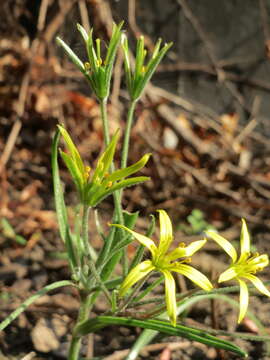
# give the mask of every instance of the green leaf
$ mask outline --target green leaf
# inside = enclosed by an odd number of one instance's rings
[[[145,154],[139,161],[130,166],[123,169],[121,169],[117,170],[108,176],[107,181],[110,182],[110,181],[114,182],[125,178],[135,173],[144,167],[148,161],[151,155],[150,152],[149,154]]]
[[[102,181],[105,175],[108,171],[111,164],[113,160],[116,147],[120,134],[119,130],[117,130],[115,134],[113,136],[111,141],[104,152],[100,157],[97,164],[96,169],[91,180],[92,183],[98,182],[98,183]]]
[[[113,64],[117,48],[120,39],[121,33],[121,29],[124,23],[124,20],[117,25],[114,24],[113,27],[112,36],[109,45],[105,61],[106,66],[111,67]]]
[[[141,327],[141,328],[154,330],[173,336],[180,336],[188,339],[192,341],[200,342],[206,345],[233,352],[242,357],[247,357],[247,353],[242,349],[226,340],[220,339],[203,331],[181,325],[172,326],[170,323],[159,320],[152,319],[148,320],[140,320],[131,318],[107,316],[100,316],[93,319],[90,319],[77,325],[74,330],[74,334],[77,336],[83,336],[96,331],[106,326],[111,325],[120,325],[136,327]]]
[[[65,52],[68,56],[70,59],[74,64],[81,72],[85,74],[86,72],[84,66],[84,65],[80,59],[79,58],[67,44],[59,37],[57,37],[56,40],[57,43],[63,48]]]
[[[65,141],[67,147],[71,155],[72,159],[76,165],[81,175],[83,179],[85,174],[85,169],[84,164],[78,151],[70,136],[67,131],[63,126],[59,125],[57,125],[58,128]]]
[[[80,197],[82,197],[84,187],[84,183],[80,172],[78,168],[74,162],[69,155],[64,152],[60,150],[60,154],[65,164],[68,169],[71,176],[76,186],[78,191],[79,191]]]
[[[142,69],[144,61],[145,56],[144,45],[144,37],[142,36],[141,35],[137,41],[136,54],[135,68],[135,72],[134,77],[136,78],[142,74]]]
[[[15,241],[16,242],[21,245],[25,245],[27,244],[27,240],[22,236],[17,234],[11,224],[10,224],[6,218],[2,218],[1,221],[1,229],[3,233],[4,236]]]
[[[91,197],[91,201],[90,201],[89,205],[94,207],[96,206],[103,200],[117,190],[118,190],[131,186],[136,185],[145,181],[150,180],[150,178],[149,177],[145,177],[141,176],[143,177],[135,177],[128,179],[123,180],[115,184],[111,187],[106,190],[102,186],[99,191]]]
[[[151,180],[151,178],[150,177],[140,176],[138,177],[134,177],[126,179],[123,180],[115,184],[111,187],[110,191],[113,192],[120,189],[128,187],[133,186],[146,181]]]
[[[129,49],[128,40],[125,34],[123,34],[122,37],[121,44],[122,42],[122,47],[124,54],[124,64],[126,79],[128,90],[131,95],[132,91],[132,76],[130,64],[129,57]]]
[[[112,35],[109,45],[107,53],[104,64],[106,67],[106,89],[109,94],[109,92],[113,66],[117,50],[121,34],[121,29],[124,23],[123,21],[116,25],[114,23]]]
[[[90,63],[91,69],[92,72],[95,73],[98,71],[97,58],[96,52],[94,47],[93,38],[93,29],[91,29],[89,34],[88,39],[86,46],[87,48],[88,58]]]
[[[77,28],[84,40],[86,43],[88,40],[88,36],[87,31],[82,27],[84,26],[81,26],[78,22],[77,24]]]
[[[144,89],[147,83],[151,78],[154,72],[164,56],[169,49],[172,45],[172,43],[168,43],[170,44],[163,45],[165,46],[160,50],[158,54],[154,54],[157,56],[151,58],[150,62],[148,63],[146,71],[144,75],[140,80],[136,87],[136,90],[134,96],[135,99],[139,97]]]
[[[67,286],[76,286],[73,282],[66,280],[62,281],[58,281],[46,286],[30,297],[26,300],[18,307],[8,316],[7,316],[5,320],[0,323],[0,331],[3,330],[24,311],[28,307],[36,300],[40,297],[53,290],[60,287]]]
[[[69,261],[72,271],[76,266],[76,260],[73,248],[72,237],[71,237],[68,223],[67,212],[64,199],[59,172],[58,161],[58,145],[60,137],[60,132],[58,128],[53,139],[52,150],[51,162],[52,166],[52,172],[54,193],[54,197],[57,217],[59,228],[61,238],[65,245],[69,255]]]

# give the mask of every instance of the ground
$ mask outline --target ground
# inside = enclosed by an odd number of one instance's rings
[[[87,87],[82,77],[57,49],[53,38],[62,27],[71,8],[79,16],[73,7],[78,4],[73,0],[59,6],[54,1],[46,10],[46,0],[39,3],[44,5],[33,9],[27,1],[18,1],[12,10],[6,5],[6,24],[0,44],[1,91],[0,106],[0,182],[1,197],[0,252],[0,310],[2,320],[24,300],[43,287],[55,281],[69,279],[70,274],[67,261],[63,255],[64,248],[59,236],[54,204],[50,161],[52,137],[58,123],[64,123],[70,132],[84,159],[92,166],[103,148],[103,137],[98,103]],[[145,95],[136,107],[136,121],[132,132],[129,163],[135,162],[145,153],[152,152],[152,158],[141,174],[152,177],[150,181],[138,187],[126,189],[122,206],[130,212],[141,211],[136,229],[144,232],[149,222],[149,216],[162,207],[171,216],[175,231],[174,247],[180,241],[188,242],[202,237],[202,231],[210,224],[235,244],[239,238],[241,218],[245,218],[251,232],[255,251],[270,254],[269,217],[269,163],[270,155],[267,135],[257,123],[256,110],[243,107],[248,121],[243,124],[237,111],[230,112],[224,109],[218,114],[212,109],[164,90],[158,84],[147,88]],[[0,359],[44,359],[65,359],[70,334],[79,306],[78,293],[70,287],[64,287],[40,298],[0,334]],[[254,292],[250,302],[250,313],[241,325],[237,325],[237,309],[224,301],[208,300],[194,304],[181,321],[189,326],[231,332],[230,339],[249,353],[249,359],[270,359],[269,342],[251,341],[247,337],[269,335],[270,323],[270,300]],[[139,359],[182,359],[239,359],[234,355],[183,339],[158,335],[150,344],[143,348]],[[112,360],[123,359],[140,333],[141,329],[110,326],[86,339],[83,351],[89,358]],[[114,75],[113,94],[109,104],[110,131],[124,127],[128,103],[127,95],[120,82],[118,69]],[[202,253],[192,259],[195,266],[213,279],[225,266],[227,257],[209,241]],[[96,14],[95,24],[100,36],[108,37],[109,15],[104,17],[104,12],[112,9],[102,0],[98,6],[91,1],[88,5]],[[62,162],[60,166],[71,223],[74,218],[74,207],[77,197],[70,177]],[[109,198],[98,207],[104,228],[112,217],[113,199]],[[95,231],[95,223],[91,216],[89,237],[94,248],[98,251],[102,243]],[[106,312],[106,300],[101,298],[94,310],[94,315]],[[179,292],[191,288],[191,284],[179,277],[177,284]],[[129,260],[134,256],[136,244],[129,246]],[[261,273],[261,279],[269,280],[269,268]],[[153,295],[162,297],[164,290],[162,284]],[[42,24],[42,10],[49,19]],[[116,155],[116,166],[119,161],[120,145]],[[173,76],[169,69],[161,70]],[[159,74],[161,84],[164,76]],[[237,292],[232,298],[238,300]],[[37,17],[40,21],[37,32]],[[83,16],[83,8],[79,8]]]

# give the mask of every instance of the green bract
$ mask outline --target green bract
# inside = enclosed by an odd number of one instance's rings
[[[91,29],[89,35],[86,31],[79,23],[77,27],[84,40],[89,61],[84,64],[73,51],[61,38],[57,37],[57,41],[60,46],[62,46],[68,56],[75,65],[84,75],[88,81],[92,89],[99,100],[107,99],[109,92],[113,65],[121,34],[121,29],[123,25],[123,21],[118,25],[114,24],[110,41],[108,47],[106,56],[104,60],[101,57],[100,39],[96,39],[94,45],[93,36],[93,29]]]
[[[150,59],[146,65],[145,60],[147,51],[144,47],[144,38],[142,35],[137,41],[135,68],[133,72],[131,69],[129,57],[129,47],[127,38],[123,33],[121,42],[124,54],[124,60],[126,80],[127,85],[130,96],[133,101],[139,99],[147,83],[151,78],[158,65],[166,53],[172,45],[172,43],[165,44],[160,50],[162,40],[160,38],[156,44],[152,55]]]
[[[173,239],[172,225],[169,217],[164,210],[159,210],[160,234],[160,239],[158,247],[150,237],[148,237],[131,230],[123,225],[113,224],[115,226],[124,229],[133,235],[136,240],[140,242],[143,246],[147,247],[151,254],[151,260],[146,260],[140,263],[131,270],[121,285],[119,293],[120,296],[124,296],[132,286],[152,271],[159,271],[165,276],[165,295],[167,308],[167,312],[171,321],[174,326],[176,325],[176,311],[177,307],[176,302],[176,296],[175,281],[171,272],[177,272],[189,278],[190,280],[203,289],[208,291],[212,289],[212,285],[206,276],[191,266],[184,264],[190,262],[190,257],[202,247],[206,242],[206,240],[193,241],[190,245],[186,246],[182,242],[174,251],[168,251]]]
[[[251,254],[250,249],[250,237],[245,220],[242,218],[242,227],[240,239],[240,257],[237,256],[237,252],[230,242],[215,232],[213,231],[206,231],[207,235],[222,247],[225,252],[231,257],[232,263],[227,270],[222,273],[219,277],[219,282],[223,282],[235,279],[239,282],[240,288],[240,310],[238,320],[238,324],[242,321],[247,311],[249,299],[248,286],[247,288],[246,281],[248,280],[263,294],[270,297],[270,293],[263,283],[255,274],[260,271],[269,264],[268,254],[259,255],[259,253]]]
[[[135,173],[144,167],[148,160],[151,154],[145,154],[139,161],[128,167],[114,171],[113,173],[109,173],[109,170],[113,162],[116,146],[119,138],[119,130],[114,135],[111,141],[104,152],[98,160],[96,168],[93,172],[90,167],[85,166],[77,149],[68,133],[64,127],[58,125],[58,128],[66,143],[69,153],[66,153],[60,150],[60,154],[68,169],[79,193],[81,202],[89,206],[94,207],[104,199],[115,191],[137,184],[150,179],[149,177],[134,177],[126,179],[129,176]]]

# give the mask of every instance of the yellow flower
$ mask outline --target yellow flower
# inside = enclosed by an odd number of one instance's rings
[[[263,294],[270,297],[270,293],[263,283],[258,277],[254,275],[269,264],[268,255],[264,254],[260,255],[259,253],[251,254],[250,249],[250,237],[245,220],[242,218],[242,227],[240,239],[240,256],[238,257],[235,249],[229,241],[213,231],[206,231],[206,234],[223,248],[226,253],[232,258],[232,262],[228,269],[220,275],[218,281],[219,283],[235,279],[239,282],[240,288],[240,308],[238,322],[239,324],[243,319],[247,311],[249,298],[248,288],[246,284],[246,280],[251,281],[254,286]]]
[[[168,252],[170,246],[173,240],[172,226],[170,218],[164,210],[159,210],[160,234],[160,239],[159,244],[157,247],[152,239],[129,229],[125,226],[114,224],[112,225],[124,229],[133,235],[135,239],[139,241],[143,245],[148,248],[152,256],[151,260],[144,261],[131,270],[120,287],[120,296],[124,296],[129,289],[137,282],[142,279],[153,270],[161,272],[165,278],[165,294],[167,310],[168,315],[173,325],[176,326],[176,309],[177,311],[176,296],[175,281],[173,277],[172,272],[180,273],[188,278],[197,285],[207,291],[212,289],[212,285],[205,275],[194,268],[185,264],[191,261],[190,257],[206,243],[206,240],[201,240],[193,242],[186,247],[184,243],[180,243],[176,249],[170,252]],[[174,261],[180,258],[182,259],[179,261]]]

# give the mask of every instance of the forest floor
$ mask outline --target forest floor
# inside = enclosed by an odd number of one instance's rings
[[[59,14],[55,13],[47,25],[39,23],[40,35],[33,38],[13,35],[0,40],[0,155],[0,312],[2,320],[24,300],[38,290],[54,281],[69,279],[68,263],[62,255],[64,249],[59,236],[54,204],[50,161],[52,137],[59,122],[66,125],[85,160],[93,164],[103,148],[102,128],[99,107],[95,99],[86,95],[88,90],[82,78],[67,61],[58,57],[52,40],[70,8],[62,6]],[[136,229],[146,229],[150,214],[161,208],[165,209],[172,219],[175,231],[175,244],[200,239],[203,231],[210,224],[220,231],[229,241],[239,240],[241,218],[246,218],[256,251],[270,254],[270,170],[270,144],[266,135],[256,128],[255,114],[251,114],[247,125],[240,124],[238,113],[217,115],[212,111],[186,100],[179,107],[182,98],[151,85],[136,110],[136,122],[132,132],[129,163],[135,162],[145,153],[152,152],[152,157],[142,175],[151,176],[151,181],[139,187],[126,189],[122,206],[130,212],[141,211]],[[70,334],[79,306],[78,296],[75,290],[63,288],[42,297],[32,305],[0,335],[0,359],[65,359]],[[270,334],[270,300],[254,292],[249,304],[252,316],[247,316],[241,325],[237,325],[238,310],[225,302],[216,300],[199,302],[192,306],[182,322],[195,327],[228,331],[232,334],[243,334],[230,339],[249,353],[249,359],[270,359],[270,342],[248,341],[247,336]],[[236,356],[184,339],[159,335],[141,351],[140,359],[183,360],[238,359]],[[105,360],[123,360],[142,330],[110,326],[88,338],[83,350],[86,355]],[[120,89],[119,72],[115,76],[112,98],[109,105],[110,130],[124,127],[127,108],[126,92]],[[226,256],[209,242],[199,257],[193,256],[196,267],[212,278],[225,267]],[[61,177],[64,183],[70,219],[74,218],[75,193],[69,174],[61,163]],[[98,208],[104,227],[111,216],[114,202],[109,198]],[[92,246],[98,251],[102,244],[100,239],[94,232],[95,222],[90,219],[90,237]],[[102,297],[93,312],[101,315],[106,309],[106,302]],[[191,285],[178,278],[178,290],[186,290]],[[99,26],[106,33],[106,21],[100,15]],[[269,280],[269,269],[261,273],[262,280]],[[133,245],[129,247],[130,260],[136,251]],[[160,285],[155,295],[163,295],[164,289]],[[116,164],[120,158],[117,149]],[[232,298],[239,300],[237,293]]]

